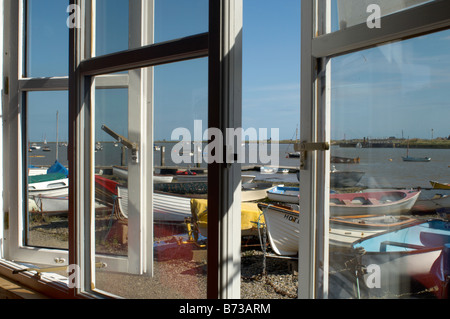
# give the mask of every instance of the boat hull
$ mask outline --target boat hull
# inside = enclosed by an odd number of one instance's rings
[[[434,181],[430,181],[430,183],[432,186],[432,188],[437,189],[449,189],[450,191],[450,184],[446,183],[442,183]]]
[[[437,260],[441,255],[446,244],[450,243],[450,226],[449,222],[438,220],[431,220],[429,221],[421,221],[411,225],[399,229],[394,232],[390,231],[358,241],[352,245],[354,249],[364,249],[364,253],[361,257],[361,263],[363,266],[374,265],[378,265],[380,270],[381,277],[380,286],[391,291],[392,288],[399,287],[404,282],[409,282],[412,278],[423,284],[426,288],[430,288],[434,286],[437,278],[433,271]]]
[[[420,195],[420,191],[381,191],[377,192],[358,193],[344,194],[330,194],[330,212],[331,216],[368,215],[399,215],[409,213]]]
[[[299,218],[299,212],[278,206],[260,203],[258,206],[263,212],[266,224],[268,237],[270,245],[275,254],[282,256],[294,256],[298,254],[298,248],[300,235]]]
[[[402,157],[402,160],[406,162],[430,162],[431,160],[431,158],[427,157],[422,158],[414,157],[410,157],[406,156],[408,157]]]
[[[299,204],[299,188],[297,187],[283,187],[279,186],[267,191],[267,197],[272,201],[281,202],[285,202]]]

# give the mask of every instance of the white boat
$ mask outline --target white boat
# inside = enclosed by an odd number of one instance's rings
[[[298,248],[300,232],[299,229],[299,211],[284,206],[265,204],[267,203],[259,203],[258,205],[259,209],[263,212],[266,225],[267,233],[270,245],[272,249],[277,255],[284,256],[294,256],[298,254]]]
[[[262,166],[264,167],[260,167],[260,173],[263,174],[276,174],[278,171],[278,167],[266,167]]]
[[[191,198],[182,196],[177,196],[158,193],[153,193],[153,212],[155,221],[174,222],[184,222],[186,218],[191,216],[191,209],[190,202]],[[128,219],[128,188],[119,185],[117,188],[117,193],[119,212],[122,218]]]
[[[355,216],[351,217],[344,217],[330,218],[330,244],[348,248],[355,242],[366,237],[395,229],[399,229],[407,225],[412,225],[418,221],[411,218],[396,216]],[[263,211],[266,224],[268,237],[271,248],[277,255],[284,256],[294,256],[298,254],[298,248],[300,236],[299,225],[299,209],[280,205],[273,205],[265,203],[259,203],[258,207]]]
[[[282,185],[279,185],[267,191],[267,196],[271,201],[282,202],[294,203],[298,204],[299,202],[299,191],[300,191],[299,187],[286,187]]]
[[[406,225],[410,225],[417,222],[417,219],[405,216],[392,216],[388,215],[382,216],[370,215],[368,216],[346,216],[330,218],[330,224],[329,241],[331,245],[342,247],[349,247],[358,240],[390,230],[397,229]]]
[[[28,196],[37,206],[39,212],[68,212],[68,190],[69,182],[67,177],[63,174],[53,173],[55,174],[49,174],[30,176],[28,186]]]
[[[241,183],[243,184],[252,183],[254,180],[256,176],[254,175],[241,175]]]
[[[30,149],[34,150],[38,150],[41,149],[41,146],[37,145],[36,143],[32,143],[30,146]]]
[[[247,202],[261,200],[267,197],[267,191],[268,191],[273,188],[273,187],[272,183],[247,183],[242,185],[241,192],[241,202]]]
[[[385,191],[366,192],[356,193],[335,193],[330,195],[330,212],[331,216],[371,215],[399,215],[407,213],[411,210],[420,195],[420,191],[406,190],[389,190]]]

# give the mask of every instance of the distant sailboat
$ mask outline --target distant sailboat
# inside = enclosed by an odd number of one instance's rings
[[[409,156],[409,141],[408,139],[407,145],[407,149],[406,156],[402,157],[403,161],[408,162],[427,162],[431,161],[431,158],[429,157],[413,157]]]

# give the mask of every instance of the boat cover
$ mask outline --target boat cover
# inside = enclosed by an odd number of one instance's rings
[[[61,173],[66,175],[66,177],[67,177],[69,173],[67,169],[57,160],[56,160],[54,164],[47,170],[47,174],[54,173]]]

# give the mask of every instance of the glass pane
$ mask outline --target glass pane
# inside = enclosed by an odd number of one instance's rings
[[[25,151],[27,155],[27,165],[24,169],[27,182],[25,184],[28,191],[28,204],[25,210],[25,241],[26,245],[56,248],[68,248],[68,160],[67,156],[68,136],[68,92],[29,92],[26,99],[26,144]]]
[[[208,0],[193,0],[189,1],[177,0],[155,0],[155,43],[162,42],[192,35],[208,32]]]
[[[95,37],[95,56],[98,56],[120,51],[127,50],[129,46],[129,38],[128,34],[129,28],[129,0],[96,0],[96,14],[95,18],[96,23],[95,28],[96,32]]]
[[[202,0],[184,1],[182,0],[156,0],[154,6],[155,15],[154,20],[154,31],[155,43],[167,41],[206,32],[208,31],[208,0]],[[98,0],[96,3],[96,56],[126,50],[129,48],[129,0]],[[150,21],[154,17],[149,17]]]
[[[331,32],[339,31],[358,24],[370,22],[369,23],[372,28],[375,18],[386,16],[390,14],[399,12],[420,5],[434,1],[435,0],[331,0]],[[319,3],[324,3],[324,1],[319,0]]]
[[[449,159],[450,151],[448,91],[450,63],[442,54],[448,50],[450,31],[445,31],[334,58],[331,62],[332,167],[331,178],[331,187],[336,193],[330,195],[330,270],[330,291],[335,298],[442,298],[444,294],[440,260],[444,244],[450,242],[449,222],[442,221],[450,211],[448,197],[450,190],[440,189],[430,181],[448,183],[450,179]]]
[[[25,76],[30,77],[40,77],[63,76],[68,75],[68,40],[69,30],[67,26],[67,15],[66,11],[69,4],[69,0],[28,0],[27,3],[26,51],[24,55],[26,57]]]
[[[206,298],[206,255],[207,195],[207,181],[206,162],[195,163],[194,158],[204,153],[203,135],[194,144],[194,122],[207,129],[207,101],[208,59],[199,59],[182,62],[154,67],[154,135],[153,152],[154,164],[150,171],[153,175],[153,207],[146,207],[147,218],[153,209],[153,227],[146,232],[153,231],[154,245],[140,255],[141,260],[153,251],[153,274],[136,275],[131,273],[135,266],[137,246],[130,239],[132,230],[141,226],[135,217],[142,204],[136,195],[143,191],[136,182],[139,177],[145,181],[149,176],[142,175],[142,157],[138,163],[132,162],[132,151],[105,132],[104,126],[132,142],[133,137],[140,134],[139,126],[131,120],[138,106],[133,102],[139,92],[130,81],[129,89],[97,89],[95,97],[95,143],[96,187],[95,250],[97,260],[106,260],[125,263],[126,267],[118,271],[109,266],[97,270],[95,274],[97,289],[128,298],[144,298],[193,299]],[[185,156],[184,162],[179,163],[180,153]],[[190,134],[179,135],[180,130]],[[193,155],[196,146],[200,151]],[[191,208],[196,210],[192,216]]]
[[[242,167],[242,222],[241,299],[295,299],[297,295],[297,263],[296,256],[286,256],[278,250],[274,239],[272,215],[283,215],[275,207],[292,207],[298,211],[299,197],[299,183],[297,176],[299,165],[299,155],[294,148],[299,138],[300,99],[300,0],[285,0],[277,2],[265,0],[263,1],[244,1],[243,36],[243,89],[242,118],[243,128],[250,133],[253,129],[255,134],[243,137],[246,153],[245,163]],[[262,156],[267,151],[268,157]]]

